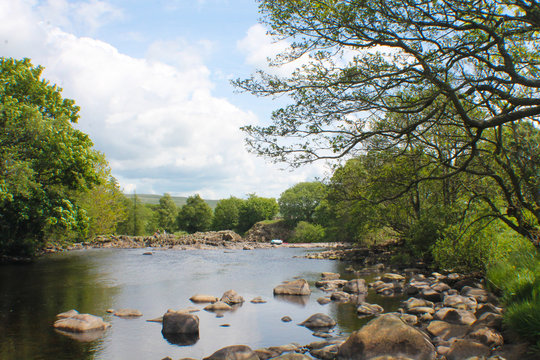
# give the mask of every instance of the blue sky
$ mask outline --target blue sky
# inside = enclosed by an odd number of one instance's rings
[[[17,58],[30,57],[34,63],[45,67],[44,77],[61,86],[65,97],[73,98],[81,108],[81,118],[77,127],[91,136],[97,149],[105,153],[115,176],[126,192],[150,193],[188,196],[197,193],[209,200],[256,193],[261,196],[279,197],[281,192],[300,181],[309,181],[326,174],[326,166],[321,163],[291,171],[282,171],[283,165],[274,165],[246,151],[240,126],[267,123],[271,112],[280,102],[236,93],[229,83],[230,79],[246,77],[259,67],[278,74],[285,74],[293,69],[269,69],[265,60],[287,47],[287,41],[278,42],[268,37],[264,27],[258,23],[259,15],[256,0],[46,0],[0,0],[0,55]]]

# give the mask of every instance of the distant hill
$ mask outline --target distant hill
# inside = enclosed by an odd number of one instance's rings
[[[159,204],[159,199],[164,195],[146,194],[137,194],[138,199],[144,204],[150,204],[155,205]],[[178,207],[183,206],[187,201],[187,197],[170,196]],[[203,199],[213,210],[216,206],[218,200],[210,200]],[[134,195],[132,194],[125,194],[126,198],[133,199]]]

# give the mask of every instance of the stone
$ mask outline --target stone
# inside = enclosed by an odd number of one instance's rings
[[[337,359],[350,359],[357,360],[374,358],[378,356],[401,356],[408,357],[419,360],[434,360],[436,355],[435,349],[426,335],[419,330],[406,324],[398,317],[392,314],[384,314],[377,317],[364,326],[359,330],[352,333],[346,341],[339,347]]]
[[[331,302],[332,302],[331,298],[327,297],[321,297],[317,299],[317,302],[321,305],[325,305]]]
[[[442,304],[446,307],[450,307],[458,309],[467,310],[476,310],[478,304],[475,298],[472,297],[468,297],[460,295],[450,295],[445,297]]]
[[[79,333],[93,331],[104,330],[112,326],[108,323],[103,321],[104,320],[100,317],[89,314],[76,314],[68,318],[63,318],[56,321],[53,325],[55,329],[64,331],[68,332],[72,332]]]
[[[487,346],[491,348],[497,347],[503,345],[504,341],[503,337],[500,333],[493,329],[485,327],[473,331],[467,335],[467,338],[472,339]]]
[[[345,302],[349,301],[351,296],[349,293],[342,291],[336,291],[331,294],[330,299],[333,301],[341,302]]]
[[[451,289],[451,287],[447,284],[443,282],[439,282],[432,284],[431,287],[434,290],[440,293],[442,293]]]
[[[131,318],[140,317],[143,315],[139,310],[133,309],[118,309],[112,314],[115,316],[123,318]]]
[[[464,296],[471,297],[475,298],[478,303],[485,303],[488,301],[489,297],[489,293],[485,290],[484,289],[467,286],[464,286],[461,290],[460,294]]]
[[[475,356],[482,357],[488,357],[491,353],[490,349],[486,346],[482,344],[472,341],[464,339],[459,339],[452,343],[446,357],[447,360],[458,360],[467,359]]]
[[[433,302],[431,302],[425,299],[421,299],[412,297],[402,303],[407,311],[413,308],[418,307],[428,307],[433,308],[434,306]]]
[[[476,318],[480,318],[483,314],[488,312],[501,315],[502,313],[502,308],[496,306],[490,303],[485,303],[487,304],[482,304],[477,307],[475,313]]]
[[[217,302],[210,304],[205,307],[204,306],[204,310],[209,311],[231,311],[233,308],[229,305],[221,301],[217,301]]]
[[[384,308],[379,305],[375,304],[365,303],[365,302],[360,304],[357,308],[357,314],[361,316],[372,315],[374,315],[379,314],[384,312]]]
[[[73,310],[69,310],[69,311],[57,314],[56,317],[59,319],[63,319],[72,317],[80,313],[76,310],[72,309]]]
[[[309,285],[306,280],[302,279],[291,281],[286,282],[275,287],[273,290],[274,295],[290,295],[301,296],[310,295],[311,291]]]
[[[260,297],[256,297],[251,300],[251,303],[258,304],[264,303],[268,302],[264,300],[259,296]]]
[[[258,355],[249,347],[245,345],[231,345],[233,346],[228,346],[216,351],[211,355],[202,360],[259,360]]]
[[[318,359],[327,360],[331,360],[336,358],[338,351],[339,345],[335,344],[331,345],[329,345],[319,349],[314,349],[309,351],[309,353],[313,356]]]
[[[434,308],[426,306],[418,306],[407,310],[407,313],[415,315],[422,315],[427,313],[428,314],[434,314],[435,312]]]
[[[344,285],[343,290],[345,292],[353,294],[363,294],[368,292],[368,287],[367,289],[366,283],[364,279],[355,279],[349,281]]]
[[[213,303],[219,300],[217,297],[209,295],[203,294],[194,294],[189,300],[195,303]]]
[[[317,287],[324,291],[333,291],[341,288],[349,281],[345,280],[335,279],[337,280],[321,280],[316,282],[315,285]]]
[[[307,319],[298,325],[304,326],[310,329],[325,328],[330,328],[335,327],[336,323],[332,318],[325,314],[321,313],[317,313],[317,314],[312,315]]]
[[[441,302],[443,297],[443,295],[439,292],[432,288],[424,288],[420,290],[420,291],[417,295],[417,297],[425,299],[429,301],[436,302]]]
[[[222,296],[220,300],[221,301],[229,305],[240,304],[244,302],[244,301],[243,297],[238,294],[235,290],[227,290]]]
[[[434,318],[440,320],[455,324],[467,325],[471,325],[477,320],[473,313],[469,311],[464,310],[445,307],[440,309],[434,314]]]
[[[283,354],[272,359],[275,360],[313,360],[313,359],[306,355],[298,353],[292,352],[294,353],[289,353]]]
[[[393,273],[386,273],[381,277],[381,281],[386,282],[405,281],[405,277],[402,275],[397,274]]]
[[[290,322],[292,321],[291,317],[287,316],[285,316],[281,318],[281,321],[284,322]]]
[[[182,312],[172,312],[170,311],[164,314],[162,324],[162,334],[199,334],[199,318],[195,315]]]
[[[460,338],[464,337],[467,333],[470,328],[466,325],[461,325],[453,324],[443,321],[435,320],[430,322],[426,329],[428,333],[443,340],[448,340],[452,338]]]
[[[327,272],[323,272],[321,275],[321,279],[324,280],[336,280],[340,278],[340,274],[338,273]]]
[[[493,328],[499,330],[502,328],[503,316],[500,314],[493,313],[489,312],[486,312],[481,314],[479,318],[472,324],[472,328],[474,329],[478,329],[484,327],[488,327]]]

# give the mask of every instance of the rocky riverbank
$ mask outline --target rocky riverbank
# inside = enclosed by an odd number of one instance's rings
[[[208,355],[204,360],[298,360],[319,359],[323,360],[368,359],[404,360],[408,359],[451,360],[465,359],[516,360],[535,359],[534,355],[529,354],[527,344],[522,344],[504,330],[502,323],[503,310],[499,305],[496,296],[487,291],[481,278],[464,274],[423,273],[417,269],[409,269],[401,273],[388,273],[382,265],[371,269],[359,268],[353,273],[358,274],[368,271],[378,271],[380,275],[369,284],[361,276],[350,280],[341,279],[341,273],[323,273],[315,285],[326,293],[316,301],[321,305],[321,313],[314,314],[299,324],[313,331],[314,336],[324,339],[306,344],[291,343],[279,346],[256,349],[240,344],[228,346]],[[168,309],[162,317],[149,320],[162,323],[162,334],[169,342],[185,345],[195,344],[199,338],[199,319],[196,313],[201,310],[195,306],[185,309],[178,310]],[[85,334],[104,334],[111,325],[91,315],[70,312],[61,314],[54,326],[64,334],[76,339],[84,334],[79,340],[90,338]],[[353,303],[355,311],[351,316],[367,317],[372,320],[352,334],[336,336],[333,330],[337,321],[324,313],[324,306],[330,302]],[[241,304],[246,300],[234,290],[229,290],[220,297],[204,294],[195,294],[189,300],[218,316],[222,316],[231,310],[242,311]],[[297,279],[274,286],[274,296],[306,297],[313,291],[304,279]],[[365,302],[369,291],[387,297],[407,295],[398,310],[389,312],[380,305]],[[116,317],[142,316],[135,309],[110,310]],[[265,300],[258,297],[250,300],[264,307]],[[91,331],[85,330],[92,326],[96,327]]]

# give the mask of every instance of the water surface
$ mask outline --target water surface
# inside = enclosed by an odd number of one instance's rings
[[[320,339],[313,336],[312,331],[297,325],[311,315],[320,312],[330,315],[339,323],[333,334],[347,334],[359,328],[366,320],[356,318],[353,304],[337,304],[319,305],[315,299],[326,294],[312,286],[324,271],[345,273],[346,264],[336,261],[297,258],[305,253],[305,249],[276,248],[247,251],[237,250],[158,250],[151,256],[142,255],[147,249],[102,249],[77,251],[49,255],[29,264],[0,266],[0,359],[161,359],[169,355],[174,359],[186,357],[202,358],[225,346],[244,343],[254,349],[296,342],[303,345]],[[242,306],[220,318],[214,314],[202,310],[196,313],[200,319],[200,336],[195,344],[186,346],[174,344],[161,335],[161,324],[145,321],[162,315],[169,309],[179,309],[194,305],[188,299],[197,293],[219,296],[229,289],[235,289],[246,301]],[[101,316],[113,325],[101,337],[92,341],[82,342],[60,334],[52,328],[57,314],[72,309]],[[272,289],[280,283],[298,277],[304,278],[310,282],[313,292],[310,297],[273,298]],[[135,319],[121,319],[105,312],[109,309],[132,308],[140,310],[145,316]],[[385,310],[393,310],[397,304],[397,299],[386,299]],[[248,301],[259,295],[268,303],[255,305]],[[367,301],[380,302],[384,300],[370,294]],[[294,320],[286,324],[280,320],[285,314]]]

